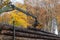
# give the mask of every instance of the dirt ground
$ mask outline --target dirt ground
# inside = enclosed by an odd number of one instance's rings
[[[0,35],[0,40],[13,40],[13,37],[11,36]],[[20,37],[16,37],[16,40],[44,40],[42,39],[36,39],[26,38]]]

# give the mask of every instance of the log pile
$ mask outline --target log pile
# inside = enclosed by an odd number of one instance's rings
[[[34,39],[48,39],[48,40],[50,39],[53,40],[51,39],[55,40],[59,40],[60,38],[59,36],[51,33],[40,30],[41,29],[31,28],[26,29],[24,28],[19,28],[15,27],[16,34],[15,32],[16,37],[21,37]],[[4,26],[0,26],[2,28],[0,29],[4,29],[0,31],[0,35],[3,35],[12,36],[13,39],[13,28],[12,27],[14,26],[6,25],[4,23]]]

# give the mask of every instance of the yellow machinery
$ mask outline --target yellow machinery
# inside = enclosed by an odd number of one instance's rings
[[[25,28],[33,26],[32,27],[37,27],[38,28],[38,25],[39,25],[39,28],[41,25],[38,24],[37,18],[34,16],[33,15],[26,11],[26,6],[24,5],[21,6],[21,7],[24,6],[23,8],[24,10],[21,9],[21,8],[18,8],[18,6],[17,7],[11,4],[10,0],[0,0],[1,1],[1,7],[0,8],[1,8],[7,5],[10,6],[13,9],[13,11],[8,11],[9,12],[3,13],[4,14],[4,16],[0,16],[3,17],[3,21],[6,21],[4,20],[4,17],[6,20],[7,18],[5,18],[6,17],[10,18],[10,20],[7,20],[8,21],[8,24],[13,24],[13,20],[14,20],[14,24],[15,26],[21,26]],[[29,24],[28,19],[27,18],[28,16],[32,16],[30,18],[32,18],[35,19],[35,21],[34,24]],[[9,15],[9,17],[7,15]],[[4,2],[2,3],[2,2]],[[2,4],[4,4],[2,5]],[[18,10],[18,11],[17,10]]]

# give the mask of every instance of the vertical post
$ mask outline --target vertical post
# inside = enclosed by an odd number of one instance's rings
[[[15,26],[14,28],[15,22],[13,17],[12,16],[13,26],[13,40],[15,40]],[[14,11],[14,6],[11,6],[13,9]],[[12,4],[12,3],[11,2],[11,4]]]
[[[14,28],[15,21],[13,19],[13,40],[15,40],[15,26]]]

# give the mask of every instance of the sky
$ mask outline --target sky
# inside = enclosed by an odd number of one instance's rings
[[[24,4],[24,0],[11,0],[12,3],[15,3],[16,2]]]

